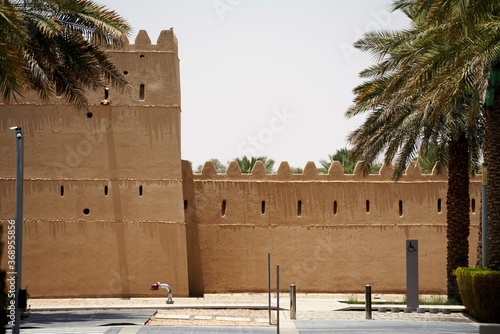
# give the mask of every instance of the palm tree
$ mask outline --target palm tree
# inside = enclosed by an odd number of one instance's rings
[[[448,163],[446,162],[442,163],[438,161],[439,157],[438,148],[433,145],[428,148],[426,153],[424,154],[419,154],[415,161],[420,168],[422,173],[425,174],[432,174],[433,169],[434,167],[437,163],[446,165],[447,167]]]
[[[22,90],[22,86],[19,79],[23,74],[22,67],[18,65],[22,62],[23,55],[21,45],[28,35],[23,23],[16,10],[17,9],[8,2],[4,1],[0,4],[0,91],[4,100],[8,100],[13,94],[21,94]]]
[[[338,161],[342,166],[344,170],[344,174],[353,174],[357,163],[357,160],[352,157],[351,153],[351,149],[343,148],[336,151],[336,153],[332,155],[328,155],[328,160],[323,159],[319,161],[321,167],[317,169],[320,174],[328,174],[331,165],[333,161]],[[371,173],[378,173],[382,164],[371,164],[369,171]]]
[[[273,173],[273,167],[275,163],[274,159],[269,159],[265,156],[257,157],[253,157],[253,156],[249,158],[246,156],[241,157],[243,158],[236,158],[234,159],[238,164],[240,167],[242,173],[247,174],[251,173],[253,168],[257,161],[262,161],[267,172],[269,174]]]
[[[56,88],[67,101],[80,109],[88,109],[88,102],[84,92],[89,89],[96,90],[108,84],[121,88],[126,87],[126,80],[123,74],[112,62],[110,56],[105,52],[106,47],[120,48],[124,46],[130,26],[114,12],[89,0],[46,1],[30,0],[17,1],[3,1],[0,7],[0,54],[1,70],[0,88],[4,100],[7,101],[27,91],[36,91],[41,98],[46,99],[53,95]]]
[[[427,52],[422,48],[424,56],[420,58],[419,65],[407,73],[410,79],[404,85],[404,90],[413,90],[424,81],[433,78],[432,83],[426,91],[422,102],[431,107],[434,114],[441,113],[449,101],[454,99],[462,93],[461,86],[477,87],[478,95],[474,102],[478,104],[484,100],[485,92],[488,86],[488,73],[500,73],[500,10],[500,3],[496,0],[469,1],[451,0],[400,0],[394,2],[394,8],[416,8],[417,16],[422,23],[433,28],[435,34],[439,34],[445,43],[436,44]],[[500,271],[500,158],[500,88],[494,86],[496,82],[490,82],[490,94],[492,103],[485,113],[486,125],[486,135],[485,160],[488,165],[488,196],[487,200],[488,212],[488,268]],[[500,85],[499,78],[496,84]]]
[[[226,173],[227,167],[227,166],[223,164],[220,160],[213,158],[209,160],[213,163],[213,164],[218,174],[222,174]],[[201,173],[204,165],[198,165],[198,166],[195,171],[195,173]]]
[[[343,148],[337,150],[335,154],[331,155],[328,155],[328,160],[323,159],[319,161],[321,167],[317,169],[320,174],[328,174],[329,169],[333,161],[338,161],[344,169],[344,174],[353,174],[357,162],[350,158],[350,152],[347,148]]]
[[[408,91],[400,88],[409,78],[407,72],[418,64],[419,54],[415,52],[415,48],[424,38],[434,38],[433,43],[439,43],[439,37],[428,33],[426,28],[420,24],[413,11],[406,9],[405,13],[414,19],[411,28],[400,32],[376,32],[370,33],[356,43],[357,48],[374,53],[378,60],[377,64],[362,72],[361,75],[369,80],[355,88],[355,104],[346,114],[350,117],[370,111],[365,123],[349,136],[349,142],[354,145],[352,155],[362,159],[364,164],[369,165],[383,151],[385,163],[395,162],[395,177],[398,178],[405,170],[409,162],[415,159],[416,155],[427,156],[432,147],[436,152],[438,172],[443,171],[448,160],[447,227],[447,263],[448,295],[449,299],[461,300],[453,272],[457,266],[468,266],[469,202],[469,165],[463,162],[471,161],[471,170],[477,169],[481,134],[481,115],[474,101],[477,92],[461,86],[462,96],[450,101],[449,106],[436,116],[421,101],[421,92],[428,88],[431,83],[422,83],[421,87],[414,91]]]

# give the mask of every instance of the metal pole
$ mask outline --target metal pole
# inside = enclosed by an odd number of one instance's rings
[[[482,266],[487,268],[488,264],[488,252],[487,229],[488,216],[487,199],[487,164],[483,162],[482,169],[482,226]]]
[[[419,251],[418,240],[406,240],[406,287],[407,307],[416,310],[419,306],[419,272],[418,257]]]
[[[371,287],[370,285],[366,285],[365,288],[365,313],[367,321],[372,319],[372,304]]]
[[[280,332],[280,324],[279,320],[280,316],[279,295],[280,291],[279,284],[279,264],[277,264],[276,272],[277,278],[277,334],[281,333]]]
[[[15,282],[15,322],[12,330],[12,334],[20,334],[20,320],[19,297],[19,292],[22,281],[22,237],[23,233],[22,229],[23,211],[23,172],[24,166],[23,137],[23,133],[21,127],[14,127],[10,129],[16,131],[16,163],[15,204],[15,237],[16,241],[15,248],[16,251],[15,256],[15,273],[16,277]]]
[[[271,307],[271,261],[270,257],[271,255],[269,251],[268,254],[268,308],[269,318],[269,322],[270,326],[272,324]]]
[[[296,288],[295,284],[291,284],[290,287],[290,319],[295,320],[296,318]]]

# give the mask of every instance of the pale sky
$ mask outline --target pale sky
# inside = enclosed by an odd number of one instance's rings
[[[361,82],[358,73],[372,64],[371,56],[353,49],[352,44],[366,32],[383,29],[393,30],[408,27],[409,21],[401,12],[389,13],[391,0],[155,0],[128,1],[119,0],[95,0],[116,11],[131,24],[134,30],[130,40],[132,44],[138,31],[144,29],[155,44],[160,31],[173,28],[179,42],[182,106],[182,158],[193,162],[194,167],[216,157],[224,163],[237,157],[248,156],[266,156],[279,162],[288,161],[292,167],[304,167],[307,161],[314,161],[318,167],[319,161],[347,146],[346,136],[363,122],[363,117],[346,120],[344,113],[353,101],[352,89]]]

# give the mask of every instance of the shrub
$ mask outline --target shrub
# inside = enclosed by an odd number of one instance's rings
[[[462,301],[469,314],[481,321],[486,322],[500,322],[500,271],[494,271],[482,268],[462,268],[457,269],[455,273],[457,280]]]

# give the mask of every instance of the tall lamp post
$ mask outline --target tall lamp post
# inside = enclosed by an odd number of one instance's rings
[[[23,195],[24,163],[24,148],[23,144],[24,140],[23,130],[17,126],[9,128],[16,132],[16,171],[15,194],[15,271],[15,321],[12,330],[12,334],[20,334],[20,306],[19,308],[20,296],[19,291],[20,291],[22,271],[22,239],[23,233],[22,229],[23,217]]]

